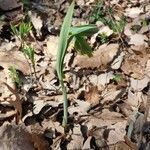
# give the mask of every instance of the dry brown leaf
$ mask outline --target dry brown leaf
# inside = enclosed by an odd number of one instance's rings
[[[126,11],[125,14],[127,16],[131,18],[135,18],[139,16],[139,14],[143,12],[143,9],[139,7],[131,7],[133,8],[128,8],[124,11]]]
[[[128,93],[128,97],[127,102],[130,106],[135,108],[137,110],[140,105],[140,102],[141,104],[144,100],[145,102],[145,98],[142,92],[132,92],[129,88]]]
[[[1,125],[0,132],[0,149],[3,150],[11,150],[9,149],[14,150],[34,150],[34,147],[32,142],[31,139],[30,141],[31,137],[30,133],[26,130],[24,125],[22,124],[18,125],[12,124],[7,124],[5,121],[5,125],[4,123],[2,127]]]
[[[21,120],[22,116],[22,105],[20,97],[17,91],[11,87],[6,83],[2,83],[5,85],[6,85],[6,86],[11,93],[12,94],[8,97],[6,98],[8,99],[5,98],[7,102],[8,102],[12,105],[13,105],[16,110],[17,110],[16,117],[16,121],[17,123]]]
[[[93,126],[100,127],[109,126],[118,122],[120,122],[124,120],[122,117],[122,114],[120,113],[115,112],[111,111],[107,110],[109,109],[104,109],[102,112],[102,113],[97,114],[96,117],[92,116],[89,117],[86,124],[88,128],[91,128]]]
[[[30,67],[23,53],[19,51],[15,51],[11,50],[13,51],[8,51],[2,52],[1,50],[0,55],[0,66],[4,68],[10,68],[8,67],[13,66],[18,70],[24,73],[25,74],[30,74]]]
[[[43,25],[43,21],[41,19],[39,15],[38,17],[38,14],[30,12],[28,14],[30,17],[31,21],[33,25],[36,30],[37,35],[39,36],[41,33],[41,29]]]
[[[137,46],[142,45],[148,46],[146,45],[148,44],[144,41],[148,41],[148,39],[145,35],[141,34],[133,34],[135,35],[131,35],[130,38],[129,44]]]
[[[142,90],[147,86],[149,81],[150,81],[150,78],[146,76],[146,77],[141,80],[133,79],[135,78],[130,78],[131,89],[132,87],[134,91],[141,91]]]
[[[101,96],[103,97],[101,101],[102,104],[109,103],[107,102],[114,101],[118,98],[120,98],[121,94],[123,94],[123,89],[119,88],[118,90],[117,87],[118,86],[111,84],[104,90],[103,89]]]
[[[76,125],[73,129],[73,134],[71,136],[71,140],[69,144],[68,143],[67,148],[68,150],[72,150],[75,149],[73,150],[77,149],[75,150],[82,149],[83,144],[84,140],[83,136],[82,135],[81,131],[80,127],[81,129],[80,125]]]
[[[97,50],[93,52],[93,56],[89,58],[88,56],[77,55],[76,59],[75,60],[74,65],[80,67],[81,69],[88,68],[86,69],[90,68],[92,69],[96,68],[101,69],[106,69],[108,65],[113,59],[116,55],[118,51],[119,47],[119,45],[117,44],[108,44],[110,45],[105,44],[101,46],[97,49]]]
[[[86,92],[85,93],[85,100],[89,102],[91,105],[95,105],[99,103],[100,98],[98,90],[98,87],[96,86],[90,86],[88,91]]]
[[[128,145],[123,141],[120,141],[116,143],[116,144],[109,147],[110,149],[111,150],[133,150],[133,148]]]
[[[119,122],[114,125],[109,126],[108,130],[110,128],[111,129],[109,133],[108,139],[106,140],[108,140],[108,144],[114,144],[118,142],[119,141],[123,141],[124,139],[125,133],[126,135],[126,131],[125,128],[126,130],[127,121],[125,120],[126,121]]]
[[[101,27],[98,33],[99,34],[104,34],[108,37],[113,34],[113,30],[111,30],[108,26],[105,26]]]
[[[50,36],[48,39],[47,44],[47,50],[48,54],[54,57],[53,59],[55,60],[56,58],[57,53],[58,41],[58,37],[54,36]]]
[[[134,53],[130,54],[127,54],[124,58],[124,60],[122,64],[121,68],[125,74],[129,75],[134,78],[137,79],[139,79],[140,80],[144,78],[147,73],[148,68],[147,65],[148,61],[150,57],[150,53],[148,49],[140,49],[142,48],[139,49],[135,51],[134,49]]]

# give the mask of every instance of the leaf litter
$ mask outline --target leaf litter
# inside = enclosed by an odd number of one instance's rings
[[[94,23],[98,25],[99,31],[94,36],[86,38],[93,50],[93,56],[89,57],[81,55],[77,52],[72,51],[74,48],[70,46],[65,58],[64,79],[67,89],[69,104],[68,108],[69,118],[69,129],[67,134],[64,134],[64,130],[61,124],[63,116],[63,99],[55,69],[59,32],[64,16],[69,5],[69,1],[35,1],[21,4],[14,0],[11,8],[5,5],[0,5],[0,7],[3,11],[4,20],[1,21],[0,40],[0,129],[1,149],[24,149],[36,149],[40,150],[53,149],[137,149],[137,147],[145,149],[149,149],[149,126],[148,117],[150,113],[149,108],[149,99],[148,95],[150,79],[149,71],[150,67],[149,30],[149,18],[149,4],[145,1],[133,1],[129,2],[117,0],[103,2],[104,9],[109,12],[109,4],[114,10],[114,17],[110,17],[111,14],[107,12],[105,17],[112,18],[108,24],[99,18],[104,16],[103,11],[97,15]],[[23,13],[22,8],[29,10],[28,14],[31,18],[33,28],[26,42],[35,48],[35,64],[37,79],[34,78],[34,74],[31,68],[31,65],[25,57],[20,48],[21,43],[12,33],[9,24],[28,19],[25,15],[21,18],[19,12]],[[87,24],[90,22],[89,18],[96,4],[101,8],[101,4],[94,1],[81,0],[77,2],[73,20],[73,24]],[[125,16],[127,22],[122,33],[114,32],[110,24],[118,19],[120,19],[121,15]],[[22,86],[19,88],[13,83],[9,73],[9,67],[13,65],[15,67],[22,81]],[[7,0],[5,3],[11,6]],[[127,137],[131,131],[131,137]],[[134,128],[130,129],[131,124]],[[135,111],[137,113],[134,117]]]

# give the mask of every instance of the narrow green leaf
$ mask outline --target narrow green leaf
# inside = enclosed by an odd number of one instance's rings
[[[70,32],[71,36],[79,35],[78,36],[80,35],[81,36],[89,36],[94,34],[98,32],[98,29],[96,25],[90,24],[92,25],[83,25],[79,26],[71,27]]]
[[[92,49],[83,37],[79,36],[75,36],[75,49],[80,52],[80,53],[84,55],[85,54],[89,56],[90,58],[92,55]]]
[[[62,75],[63,63],[65,54],[69,43],[68,42],[69,34],[71,25],[72,17],[74,9],[74,1],[73,1],[68,10],[66,15],[64,19],[64,21],[62,25],[60,34],[58,48],[57,53],[56,68],[59,80],[62,80]]]

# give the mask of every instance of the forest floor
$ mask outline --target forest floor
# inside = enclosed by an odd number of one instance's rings
[[[40,150],[60,150],[81,150],[101,149],[120,150],[149,150],[150,148],[150,81],[150,4],[148,0],[129,0],[131,1],[113,0],[100,1],[92,0],[76,0],[75,9],[72,22],[73,26],[88,24],[96,24],[99,31],[86,39],[92,48],[93,52],[93,56],[89,57],[76,51],[72,42],[70,45],[64,60],[64,82],[67,89],[68,105],[68,126],[66,132],[62,126],[63,110],[63,97],[56,71],[56,59],[59,36],[62,23],[70,3],[66,0],[35,0],[31,1],[27,0],[20,1],[16,0],[0,0],[0,150],[31,150],[35,149]],[[23,51],[23,42],[27,43],[26,44],[30,51]]]

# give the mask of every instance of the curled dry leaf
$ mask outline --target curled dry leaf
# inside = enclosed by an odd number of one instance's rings
[[[34,147],[32,142],[31,139],[30,141],[31,137],[30,133],[26,130],[24,125],[23,124],[17,125],[13,124],[9,124],[5,123],[5,125],[4,123],[2,127],[1,125],[0,132],[0,149],[3,150],[28,150],[26,149],[30,150],[34,150]]]
[[[29,74],[30,72],[30,67],[25,57],[22,52],[18,51],[8,51],[2,52],[1,50],[0,55],[0,66],[4,68],[10,68],[8,67],[13,66],[18,70],[24,73],[25,74]]]
[[[88,56],[77,55],[76,59],[75,60],[74,65],[80,67],[82,69],[86,68],[86,69],[90,68],[92,69],[96,68],[98,69],[102,69],[102,70],[107,68],[109,64],[117,54],[117,53],[119,49],[119,45],[117,44],[108,44],[110,45],[105,44],[101,46],[97,49],[97,50],[93,52],[93,56],[89,58]]]
[[[112,84],[113,85],[110,84],[104,91],[103,89],[101,96],[103,97],[101,101],[102,104],[108,103],[112,101],[114,101],[119,98],[120,98],[121,94],[122,96],[124,92],[124,89],[119,88],[118,90],[116,86]]]
[[[138,107],[142,101],[143,102],[145,99],[145,98],[142,92],[137,92],[133,93],[130,89],[128,92],[128,97],[127,102],[130,106],[136,108],[134,109],[138,109]]]
[[[129,75],[134,78],[139,79],[140,79],[140,80],[144,78],[147,73],[148,68],[147,64],[148,66],[148,61],[150,57],[150,54],[148,49],[141,49],[141,47],[138,51],[134,51],[134,53],[132,54],[127,54],[124,58],[124,60],[122,64],[121,68],[125,74]]]
[[[91,105],[95,105],[99,103],[100,97],[99,96],[98,87],[96,86],[90,86],[88,91],[86,92],[85,93],[85,100],[89,102]]]
[[[39,17],[36,13],[32,13],[30,12],[28,13],[31,19],[31,21],[34,27],[35,28],[38,35],[38,37],[41,33],[40,34],[41,30],[42,26],[43,26],[43,22],[40,17],[40,15]]]

